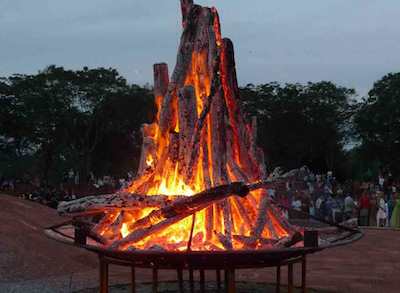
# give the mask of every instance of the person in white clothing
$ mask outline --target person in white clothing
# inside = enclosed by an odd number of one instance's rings
[[[386,226],[387,219],[386,206],[385,200],[381,197],[377,199],[377,203],[378,209],[376,217],[377,225],[377,227],[382,227]]]

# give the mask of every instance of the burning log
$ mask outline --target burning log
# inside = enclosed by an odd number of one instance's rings
[[[255,237],[251,237],[239,235],[233,235],[233,239],[238,242],[242,244],[243,244],[244,248],[254,249],[258,246],[260,245],[263,246],[271,246],[275,245],[278,241],[279,240],[271,239],[259,238]]]
[[[180,90],[178,102],[179,110],[179,153],[180,171],[179,169],[180,174],[184,174],[189,163],[186,157],[188,150],[191,146],[191,139],[193,135],[195,126],[197,119],[197,113],[196,102],[195,89],[191,86],[186,86]]]
[[[243,183],[232,183],[232,184],[216,187],[198,194],[175,202],[168,206],[152,212],[147,216],[128,226],[130,231],[132,231],[128,236],[121,240],[116,242],[111,246],[114,248],[139,241],[154,233],[158,232],[175,223],[197,212],[214,203],[224,199],[230,196],[235,195],[243,197],[247,195],[249,191]]]
[[[212,168],[213,172],[212,174],[214,183],[229,182],[226,167],[227,159],[226,154],[227,150],[226,145],[226,127],[227,123],[225,119],[226,117],[226,107],[222,90],[214,98],[211,105],[211,125],[213,125],[213,129],[211,133],[212,141],[211,153],[212,161]]]
[[[168,90],[169,80],[168,65],[164,63],[159,63],[161,64],[155,64],[153,68],[154,76],[154,94],[156,99],[159,97],[163,97],[167,94]]]
[[[98,234],[94,231],[93,232],[94,224],[80,219],[74,219],[72,222],[72,223],[77,231],[78,230],[85,235],[90,238],[101,244],[105,245],[108,243],[109,243],[107,239]]]
[[[263,231],[266,223],[267,211],[269,203],[268,196],[268,195],[264,193],[261,200],[259,207],[258,214],[254,230],[251,232],[252,236],[256,238],[260,238]]]
[[[219,232],[216,232],[216,235],[218,239],[223,246],[225,250],[232,250],[232,240],[227,237],[226,235]]]
[[[137,208],[150,207],[159,208],[167,205],[175,200],[184,197],[182,196],[170,196],[160,195],[148,196],[122,192],[120,193],[95,196],[90,196],[75,200],[66,202],[61,202],[58,206],[57,210],[60,215],[67,215],[94,210],[119,209],[128,208]]]
[[[182,18],[182,22],[184,28],[186,25],[188,16],[191,9],[193,5],[193,0],[182,0],[179,2],[181,2]]]
[[[192,136],[190,146],[192,152],[187,152],[188,156],[186,160],[188,163],[188,175],[189,180],[193,179],[193,169],[197,160],[199,151],[201,137],[203,137],[203,152],[206,152],[207,156],[203,156],[203,161],[204,159],[208,160],[208,146],[205,140],[207,131],[203,131],[204,126],[206,123],[206,119],[209,115],[213,99],[215,95],[217,90],[220,86],[220,78],[218,73],[219,67],[220,62],[217,56],[213,63],[214,77],[211,86],[210,91],[210,95],[206,98],[204,102],[203,109],[196,123],[193,135]],[[203,166],[203,170],[207,169],[208,173],[208,166]],[[211,123],[211,119],[209,119],[208,123]],[[203,136],[200,135],[203,133]]]
[[[250,135],[250,156],[254,163],[255,162],[264,162],[264,154],[257,145],[258,130],[257,123],[257,117],[253,117],[252,120],[251,130]],[[266,173],[265,164],[264,165],[263,163],[259,165],[259,176],[263,179],[267,177]]]
[[[279,237],[277,232],[273,224],[273,220],[271,214],[269,206],[267,209],[267,216],[266,223],[269,233],[270,231],[271,237],[271,238],[276,239],[280,238]]]
[[[229,138],[232,140],[231,144],[235,150],[236,153],[234,158],[239,159],[239,163],[246,175],[247,173],[251,180],[257,180],[258,178],[257,170],[259,165],[264,164],[264,161],[255,162],[251,160],[249,153],[250,145],[248,132],[249,132],[245,124],[241,110],[238,104],[240,97],[239,88],[236,75],[235,61],[233,44],[230,39],[224,38],[222,41],[221,51],[222,49],[221,57],[221,72],[223,88],[226,102],[228,108],[229,124],[232,130],[232,134]]]
[[[205,213],[206,223],[206,240],[210,241],[212,238],[213,237],[213,233],[214,213],[213,205],[212,205],[207,208],[206,209]]]
[[[141,157],[139,163],[138,174],[143,174],[150,169],[153,169],[155,164],[157,163],[156,160],[157,156],[156,151],[156,144],[153,137],[154,137],[154,125],[152,125],[144,124],[141,129],[143,140],[141,153]]]
[[[242,203],[240,199],[236,198],[233,198],[232,200],[238,211],[238,212],[242,218],[243,221],[246,228],[250,230],[254,229],[253,228],[253,224],[251,220],[249,215],[249,211],[246,210]]]
[[[175,132],[170,132],[169,135],[169,147],[168,158],[173,162],[174,162],[178,161],[179,157],[180,142],[179,137],[179,133]]]
[[[222,206],[224,223],[225,246],[228,250],[233,248],[232,243],[232,233],[233,229],[232,225],[232,214],[231,205],[229,201],[229,199],[225,199],[219,204]]]
[[[159,125],[160,133],[162,137],[165,137],[169,131],[174,129],[176,125],[176,119],[173,117],[176,117],[176,110],[173,103],[175,94],[174,89],[172,84],[170,84],[168,92],[162,102]]]
[[[304,239],[302,234],[298,232],[296,232],[287,237],[285,237],[278,241],[275,245],[278,247],[284,247],[288,248],[291,247],[300,242]]]

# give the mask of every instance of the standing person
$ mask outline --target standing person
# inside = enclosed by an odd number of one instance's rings
[[[344,207],[345,219],[347,220],[351,218],[353,214],[353,211],[356,205],[352,197],[351,197],[349,193],[345,198],[344,201]]]
[[[75,174],[73,169],[71,168],[68,172],[68,185],[67,190],[68,188],[68,194],[71,198],[74,193],[74,184]]]
[[[383,191],[383,187],[385,182],[385,177],[384,179],[383,175],[380,175],[378,179],[378,183],[381,191],[382,189]]]
[[[397,196],[396,203],[393,210],[391,218],[391,227],[396,228],[400,228],[400,197],[398,194]]]
[[[391,219],[395,204],[395,201],[393,197],[393,194],[389,194],[388,196],[387,203],[387,226],[390,227],[391,225]]]
[[[381,196],[377,198],[377,213],[376,215],[377,227],[382,227],[386,226],[387,221],[386,206],[385,199],[384,201],[383,196]]]
[[[359,201],[359,226],[369,226],[369,222],[370,206],[370,201],[368,195],[366,191],[364,191],[364,192],[360,198]]]
[[[315,208],[316,212],[316,216],[321,219],[323,218],[322,207],[324,200],[323,196],[321,194],[316,201]]]

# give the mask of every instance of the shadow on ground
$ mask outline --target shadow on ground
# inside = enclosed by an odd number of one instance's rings
[[[276,293],[276,288],[274,284],[260,283],[238,282],[236,284],[237,293],[256,293],[260,292],[265,293]],[[159,284],[157,292],[162,293],[172,293],[179,292],[178,286],[177,282],[163,282]],[[110,293],[122,293],[131,292],[131,285],[116,285],[109,287]],[[141,283],[136,285],[136,292],[141,293],[145,293],[152,292],[152,283]],[[222,287],[220,291],[217,288],[216,282],[206,282],[205,292],[211,293],[224,292]],[[95,293],[99,292],[99,288],[93,288],[73,292],[76,293]],[[307,293],[338,293],[333,291],[320,290],[308,289]],[[184,282],[184,292],[190,292],[189,282]],[[195,283],[195,292],[200,292],[199,284]],[[286,293],[288,292],[286,287],[281,287],[281,293]],[[298,288],[294,289],[294,293],[299,293],[302,291]]]

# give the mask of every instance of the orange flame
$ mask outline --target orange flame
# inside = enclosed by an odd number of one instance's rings
[[[129,192],[137,192],[143,189],[148,196],[161,195],[179,195],[190,196],[219,183],[213,181],[213,173],[212,164],[208,164],[205,170],[201,161],[206,160],[212,163],[212,131],[214,131],[209,115],[204,126],[205,134],[201,138],[201,144],[199,154],[199,159],[194,171],[194,181],[190,181],[179,171],[185,162],[179,161],[172,162],[170,158],[163,160],[163,166],[158,166],[157,161],[161,158],[166,157],[171,142],[169,137],[160,133],[160,115],[164,97],[156,97],[157,115],[155,121],[152,125],[153,129],[152,136],[156,144],[156,156],[148,155],[145,161],[148,167],[154,168],[154,173],[150,175],[144,175],[140,178],[136,179],[128,189]],[[215,205],[208,210],[209,219],[205,210],[196,213],[193,234],[191,249],[196,250],[217,250],[226,249],[216,235],[225,233],[224,212],[220,205]],[[191,64],[183,84],[194,86],[195,91],[197,111],[198,115],[203,112],[205,99],[211,94],[211,82],[213,78],[213,68],[208,59],[208,48],[192,53]],[[193,217],[187,217],[179,222],[136,243],[132,243],[124,248],[133,247],[137,249],[150,249],[156,245],[161,246],[165,249],[173,251],[181,251],[186,249],[193,222]],[[215,8],[211,8],[214,24],[215,44],[221,58],[219,74],[221,75],[222,90],[229,110],[228,116],[233,132],[233,141],[232,150],[234,159],[237,166],[241,167],[242,163],[239,154],[239,135],[234,115],[237,111],[237,107],[233,92],[228,83],[226,69],[226,59],[218,14]],[[259,193],[253,192],[248,200],[236,200],[229,199],[232,217],[232,234],[249,237],[257,219],[257,210],[262,198]],[[150,214],[155,209],[151,208],[146,208],[139,211],[130,218],[122,223],[120,229],[120,237],[125,238],[132,232],[129,228],[130,224]],[[289,234],[282,226],[276,217],[270,213],[268,215],[278,237],[284,237]],[[173,100],[173,117],[175,134],[180,132],[178,115],[179,109],[176,96]],[[228,176],[231,182],[239,180],[227,164]],[[213,235],[208,240],[206,227],[211,220],[213,228]],[[233,243],[233,249],[243,249],[245,245],[236,239]],[[272,234],[266,227],[262,233],[262,237],[271,238]],[[243,216],[243,209],[247,215],[247,220]],[[206,183],[206,176],[209,176],[209,183]],[[258,243],[258,248],[263,247]]]

